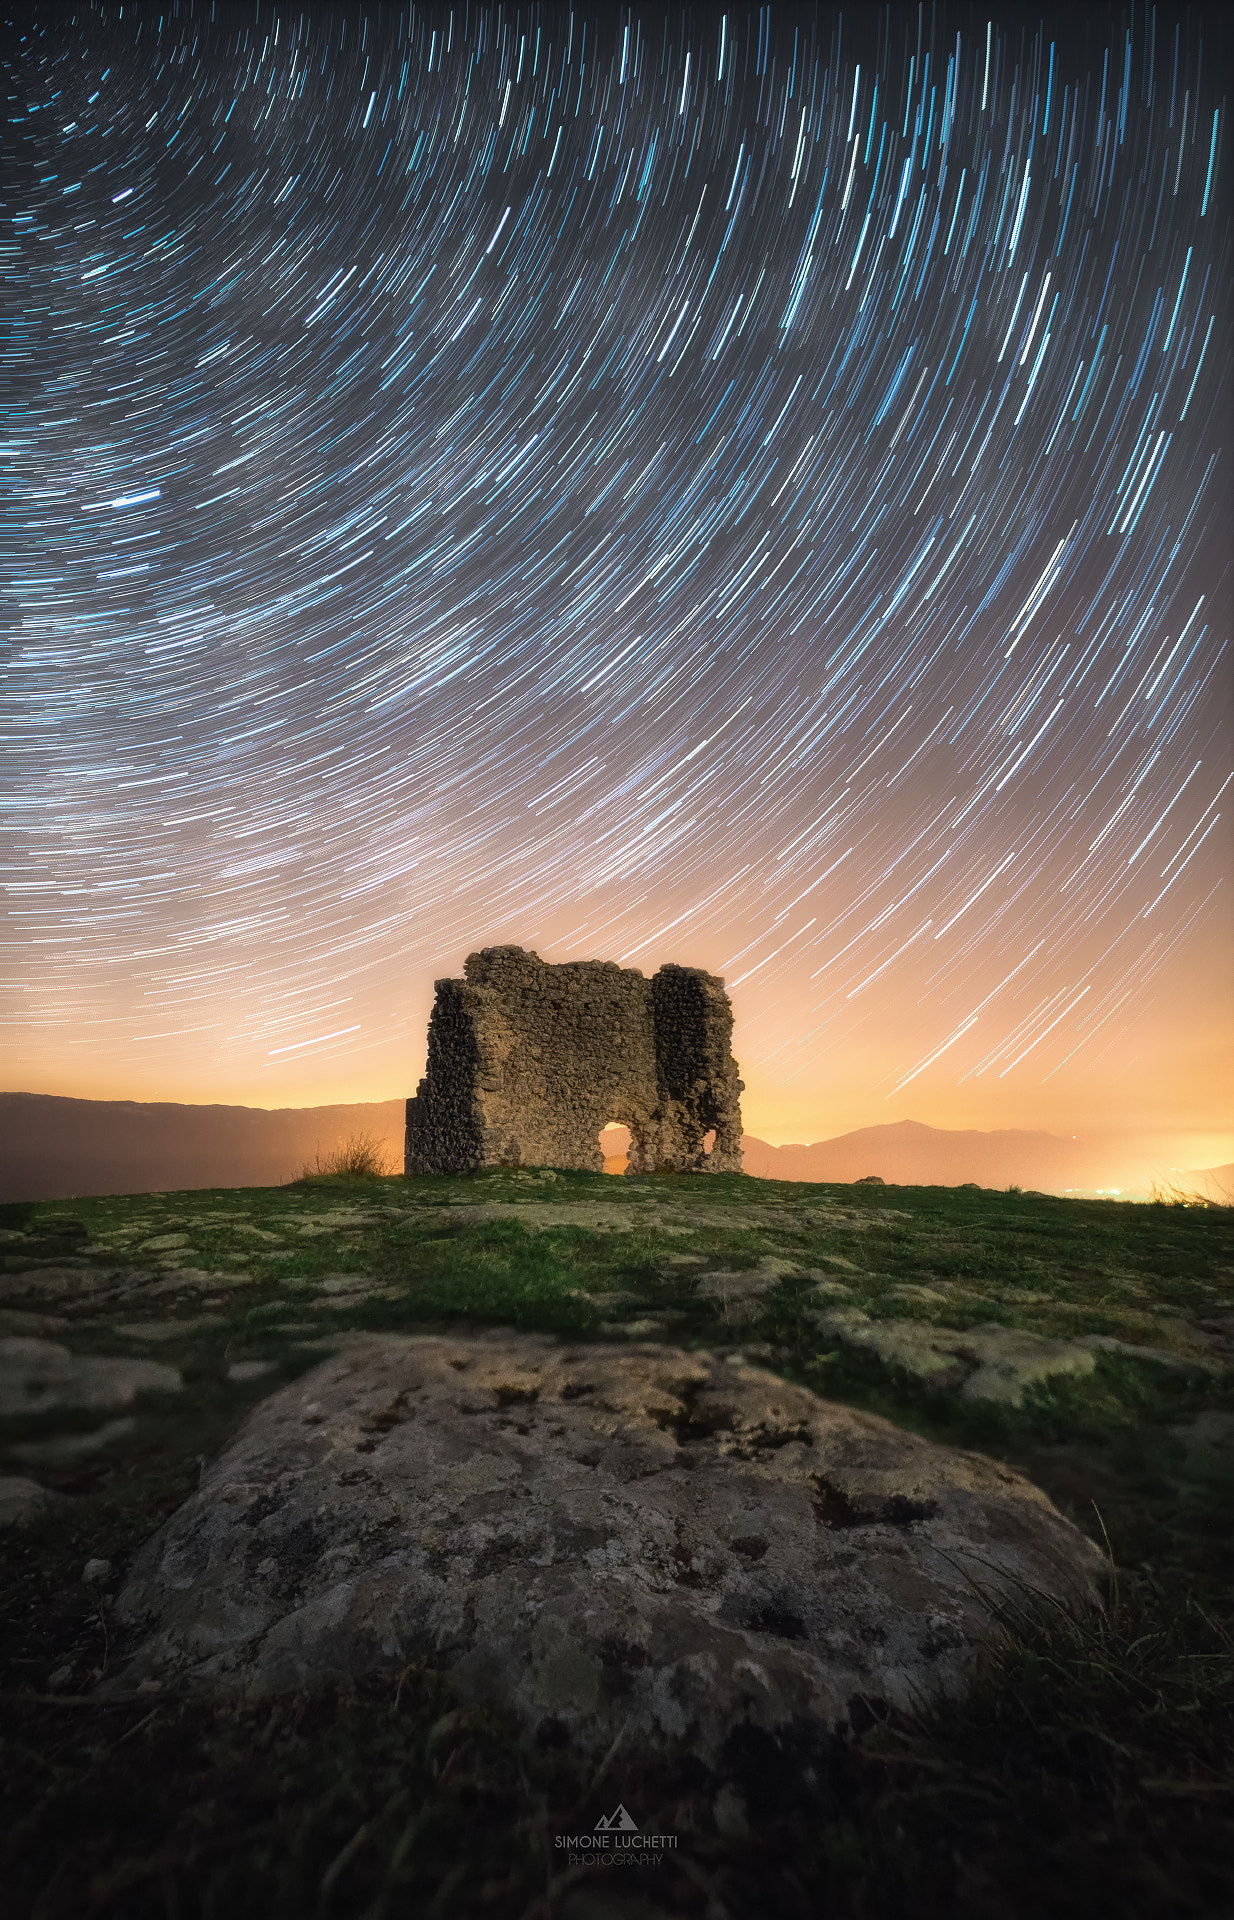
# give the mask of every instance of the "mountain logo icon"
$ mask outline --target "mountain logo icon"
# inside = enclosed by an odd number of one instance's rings
[[[619,1804],[611,1815],[602,1815],[595,1824],[595,1831],[610,1831],[635,1832],[639,1830],[637,1823],[623,1804]]]

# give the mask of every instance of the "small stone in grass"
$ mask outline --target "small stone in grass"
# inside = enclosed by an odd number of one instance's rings
[[[0,1476],[0,1526],[23,1525],[42,1516],[51,1508],[66,1503],[63,1496],[52,1492],[27,1476],[4,1474]]]

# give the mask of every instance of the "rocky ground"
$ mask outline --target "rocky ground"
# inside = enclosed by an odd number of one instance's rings
[[[18,1808],[5,1872],[33,1913],[384,1912],[622,1915],[814,1912],[822,1888],[834,1913],[1026,1912],[1103,1911],[1198,1914],[1230,1873],[1230,1522],[1234,1477],[1234,1217],[1228,1209],[1124,1206],[982,1190],[807,1186],[719,1176],[623,1180],[576,1174],[493,1173],[466,1179],[317,1180],[286,1186],[0,1208],[0,1541],[6,1560],[6,1768]],[[250,1410],[324,1362],[385,1334],[469,1339],[502,1327],[573,1345],[684,1350],[876,1415],[930,1441],[979,1453],[1026,1476],[1117,1565],[1121,1592],[1095,1627],[1056,1625],[1053,1643],[1027,1640],[989,1689],[926,1725],[896,1711],[851,1732],[845,1758],[764,1753],[718,1780],[650,1758],[580,1775],[551,1750],[527,1758],[514,1720],[465,1714],[424,1664],[293,1707],[201,1705],[148,1676],[116,1689],[138,1639],[118,1601],[139,1547],[202,1483]],[[658,1865],[606,1878],[561,1864],[556,1821],[593,1829],[605,1793],[678,1823]],[[78,1838],[69,1862],[57,1844],[67,1819]],[[1152,1712],[1132,1696],[1152,1675]]]

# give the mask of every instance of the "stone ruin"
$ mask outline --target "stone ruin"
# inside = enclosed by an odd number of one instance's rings
[[[740,1172],[742,1164],[739,1068],[731,1053],[732,1010],[722,979],[698,969],[666,964],[652,979],[612,962],[548,963],[516,946],[487,948],[466,958],[464,979],[439,979],[429,1029],[427,1074],[407,1104],[405,1172],[457,1174],[490,1167],[521,1166],[604,1171],[598,1135],[612,1121],[630,1128],[627,1172]]]

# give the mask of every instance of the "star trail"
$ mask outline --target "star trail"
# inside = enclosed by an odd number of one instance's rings
[[[53,1092],[290,1104],[406,1093],[420,1074],[431,986],[474,946],[514,940],[554,959],[678,960],[724,973],[735,999],[750,1130],[799,1138],[907,1115],[960,1125],[1146,1119],[1206,1130],[1230,1124],[1215,1075],[1230,1022],[1230,461],[1228,35],[1223,8],[960,6],[679,11],[493,7],[306,9],[169,0],[35,15],[7,40],[2,170],[5,978],[10,1086]]]

